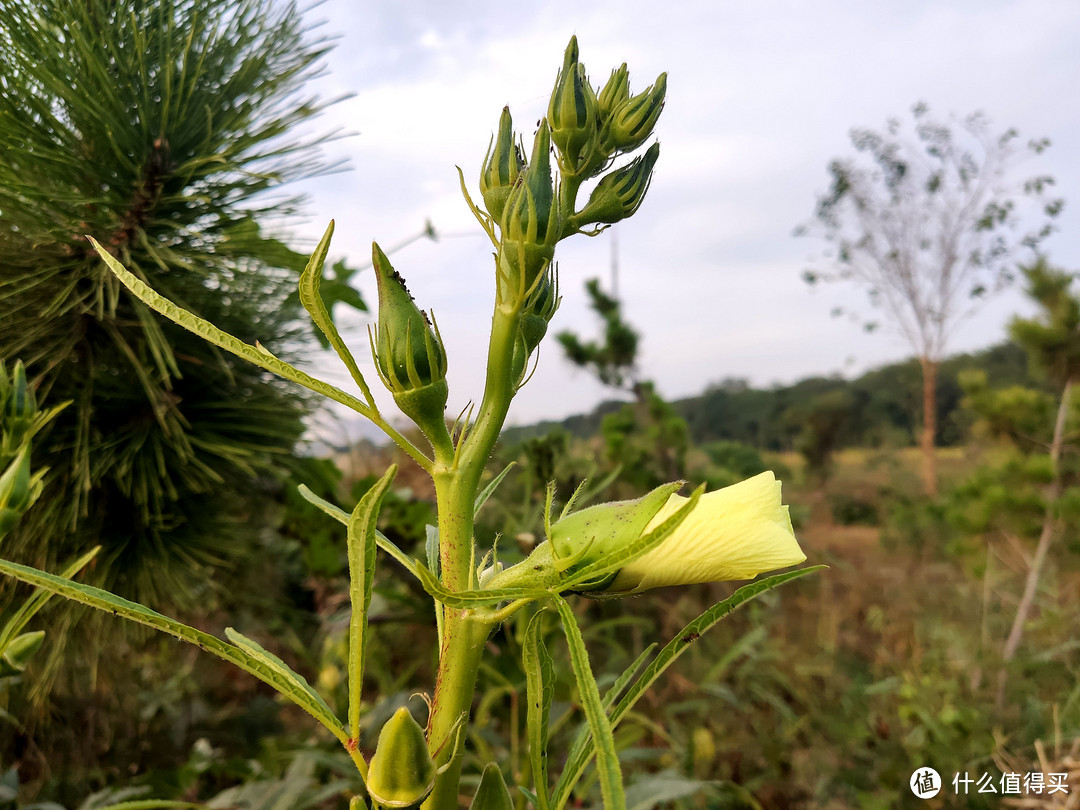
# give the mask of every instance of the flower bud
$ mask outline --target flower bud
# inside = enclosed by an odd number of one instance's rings
[[[565,52],[563,65],[557,77],[555,86],[549,102],[549,122],[551,126],[551,137],[568,166],[574,173],[586,164],[597,146],[598,118],[598,107],[595,92],[588,80],[584,67],[578,60],[578,47],[576,36],[572,36]]]
[[[399,408],[429,435],[440,426],[445,430],[444,411],[448,395],[445,378],[447,367],[445,351],[436,326],[416,305],[408,291],[401,276],[394,270],[385,254],[373,243],[373,266],[376,273],[379,303],[378,321],[372,341],[372,348],[377,370],[384,384],[392,394]]]
[[[0,426],[2,433],[0,440],[0,463],[11,458],[22,444],[25,437],[30,430],[37,414],[37,407],[33,390],[28,383],[24,366],[21,360],[16,362],[9,378],[4,364],[0,361]]]
[[[609,80],[602,89],[597,99],[599,117],[602,123],[609,119],[614,111],[629,99],[629,82],[627,64],[623,63],[618,69],[613,70]]]
[[[428,752],[423,730],[405,707],[398,709],[380,731],[375,753],[370,762],[366,783],[368,792],[376,807],[389,808],[409,808],[419,806],[433,789],[437,774],[437,767]]]
[[[2,669],[9,672],[0,671],[0,676],[10,673],[24,672],[31,659],[41,646],[46,634],[41,630],[21,634],[12,639],[0,657],[2,664]]]
[[[31,478],[30,467],[30,453],[28,447],[23,447],[0,476],[0,536],[4,535],[14,527],[22,515],[36,499],[40,493],[41,484],[37,476]]]
[[[501,222],[500,276],[505,276],[511,297],[523,296],[552,259],[555,245],[559,238],[560,224],[550,164],[550,131],[545,118],[534,140],[533,151],[527,170],[508,197]]]
[[[518,336],[515,343],[512,365],[512,378],[517,382],[521,381],[525,373],[528,359],[546,334],[549,322],[554,315],[561,301],[558,293],[556,272],[549,270],[528,297],[523,305]]]
[[[658,587],[753,578],[762,573],[800,563],[806,559],[795,538],[786,506],[781,503],[780,483],[770,471],[700,497],[696,505],[658,545],[598,581],[575,585],[575,591],[607,596],[635,593]],[[490,589],[509,587],[556,587],[564,573],[624,552],[628,544],[653,531],[686,507],[689,499],[675,494],[678,484],[664,485],[638,500],[597,505],[569,515],[553,525],[550,539],[540,545],[523,561],[489,580]]]
[[[655,84],[639,94],[630,98],[617,107],[605,123],[602,138],[603,145],[608,154],[631,151],[644,142],[651,134],[662,110],[666,91],[666,73],[661,73]]]
[[[500,769],[496,763],[489,763],[485,767],[478,787],[470,805],[470,810],[513,810],[513,802]]]
[[[659,154],[659,143],[654,143],[649,149],[626,166],[604,176],[593,191],[586,206],[570,222],[575,225],[590,224],[613,224],[634,214],[640,206],[651,182],[652,171]]]
[[[494,138],[486,156],[480,178],[480,191],[488,212],[496,222],[500,222],[510,191],[526,167],[520,148],[514,138],[511,115],[508,107],[504,107],[500,119],[498,135]]]

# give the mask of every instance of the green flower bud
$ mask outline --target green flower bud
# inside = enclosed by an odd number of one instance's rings
[[[470,810],[513,810],[513,801],[498,765],[490,762],[483,771],[481,780],[470,806]]]
[[[629,82],[627,64],[623,63],[618,69],[613,70],[609,80],[602,89],[598,97],[598,111],[601,122],[608,120],[614,111],[629,99]]]
[[[551,127],[551,137],[568,166],[574,173],[588,163],[597,146],[598,120],[598,105],[595,92],[588,80],[584,67],[578,60],[578,43],[574,35],[565,52],[563,65],[558,75],[549,104],[549,120]]]
[[[389,808],[405,808],[418,807],[431,792],[435,783],[437,772],[436,766],[428,752],[423,730],[405,707],[398,709],[380,731],[375,753],[370,761],[366,784],[368,792],[376,807]]]
[[[372,349],[378,373],[400,409],[408,416],[429,436],[440,429],[445,432],[444,412],[449,390],[445,380],[447,365],[444,347],[436,325],[416,305],[400,277],[378,245],[373,243],[373,266],[376,273],[379,303],[378,321],[372,340]]]
[[[594,223],[613,224],[634,214],[640,206],[651,182],[653,168],[659,155],[659,143],[654,143],[646,152],[624,167],[605,175],[593,191],[586,206],[570,221],[577,226]]]
[[[602,138],[603,145],[608,154],[612,154],[617,151],[626,152],[631,151],[644,142],[651,134],[663,108],[666,91],[666,73],[661,73],[655,84],[639,94],[630,98],[617,107],[605,123]]]
[[[509,195],[519,176],[525,170],[525,163],[519,146],[514,139],[511,115],[508,107],[504,107],[500,119],[498,135],[489,146],[480,177],[480,191],[488,212],[496,222],[500,222]]]
[[[11,458],[22,444],[25,437],[30,430],[37,414],[37,407],[33,390],[28,383],[24,366],[22,361],[17,361],[9,378],[6,366],[0,361],[0,434],[0,463]]]
[[[551,261],[561,228],[550,162],[550,130],[544,118],[534,141],[533,152],[527,169],[521,180],[513,189],[507,201],[501,221],[500,276],[500,286],[514,299],[525,294]]]
[[[22,515],[36,499],[40,493],[41,481],[32,479],[30,471],[30,453],[28,447],[23,447],[0,476],[0,537],[12,529]]]
[[[558,291],[557,276],[555,270],[550,270],[534,289],[523,305],[518,336],[515,343],[512,367],[513,379],[519,384],[525,373],[528,360],[545,335],[550,321],[554,315],[561,301]]]
[[[23,672],[31,659],[40,647],[45,637],[45,631],[40,630],[21,634],[13,639],[2,652],[2,661],[5,670],[9,668],[16,672]]]

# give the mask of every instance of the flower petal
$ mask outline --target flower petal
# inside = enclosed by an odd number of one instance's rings
[[[649,552],[620,571],[608,592],[636,592],[663,586],[717,581],[751,579],[762,573],[803,562],[806,558],[795,539],[787,507],[781,504],[781,485],[772,472],[765,472],[739,483],[702,496],[698,505],[673,534],[657,548]],[[675,512],[688,499],[673,494],[645,529],[649,531]]]

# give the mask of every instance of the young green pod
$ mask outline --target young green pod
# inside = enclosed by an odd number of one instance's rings
[[[485,767],[478,787],[470,805],[470,810],[513,810],[513,801],[500,769],[496,763],[488,763]]]
[[[511,190],[526,167],[520,148],[514,138],[511,114],[508,107],[504,107],[500,118],[498,134],[494,138],[485,158],[480,178],[480,190],[487,211],[496,222],[500,222]]]
[[[368,793],[377,808],[407,808],[418,807],[431,792],[434,787],[438,769],[428,752],[423,730],[405,707],[397,710],[380,731],[375,753],[369,764],[368,776],[366,781]]]

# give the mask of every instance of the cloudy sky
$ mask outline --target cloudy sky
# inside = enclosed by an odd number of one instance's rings
[[[940,116],[983,110],[1000,130],[1016,126],[1023,139],[1046,136],[1054,146],[1020,171],[1052,174],[1068,204],[1058,232],[1045,246],[1053,260],[1080,270],[1080,106],[1075,103],[1080,70],[1080,4],[1075,0],[973,0],[962,2],[801,0],[748,2],[437,3],[328,0],[306,14],[338,43],[315,90],[326,97],[353,94],[326,112],[319,125],[355,133],[329,146],[330,157],[347,159],[351,171],[304,182],[311,218],[293,229],[312,243],[331,217],[339,223],[331,257],[366,262],[373,238],[388,248],[419,232],[429,218],[443,238],[416,242],[391,255],[421,306],[434,308],[449,351],[452,412],[481,395],[483,360],[493,295],[491,249],[460,198],[455,164],[474,188],[489,137],[505,104],[529,135],[543,113],[568,37],[575,33],[594,84],[601,84],[620,61],[629,63],[632,91],[643,89],[663,70],[669,73],[667,104],[656,133],[662,148],[653,184],[640,213],[618,227],[619,291],[628,319],[643,332],[641,371],[669,398],[688,396],[732,375],[762,386],[818,374],[852,374],[911,354],[899,335],[886,332],[867,336],[849,321],[829,317],[836,305],[865,309],[865,294],[833,285],[811,292],[800,274],[822,245],[792,236],[826,186],[829,160],[851,152],[847,134],[854,125],[878,127],[922,99]],[[542,353],[539,370],[515,403],[510,422],[521,423],[582,412],[609,394],[586,373],[572,369],[551,342]],[[611,233],[592,239],[576,237],[558,247],[563,303],[551,330],[570,328],[591,337],[597,328],[585,305],[584,280],[595,275],[610,283]],[[981,348],[1002,339],[1007,318],[1026,305],[1015,291],[996,299],[954,335],[951,350]],[[366,318],[342,317],[349,337],[366,356]],[[330,358],[316,358],[323,374],[344,386],[349,380]],[[367,271],[357,278],[368,302],[375,301],[373,276]]]

